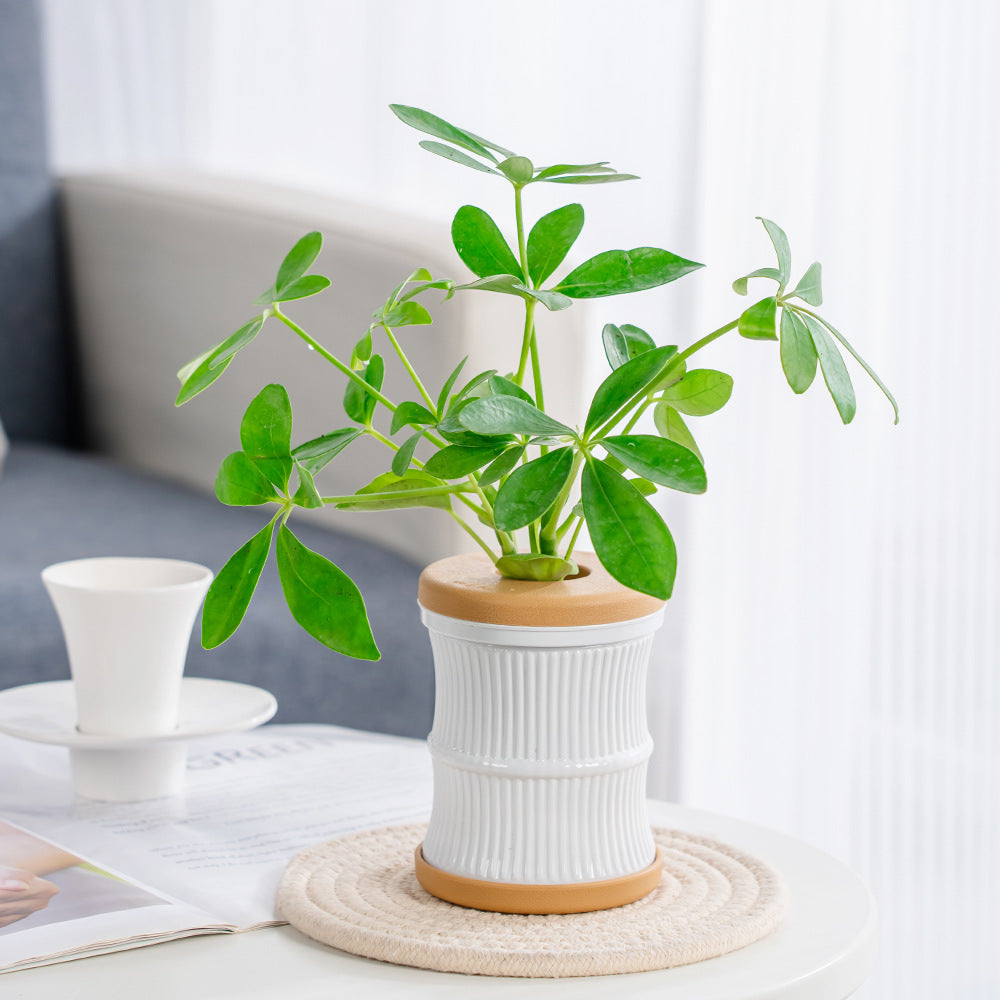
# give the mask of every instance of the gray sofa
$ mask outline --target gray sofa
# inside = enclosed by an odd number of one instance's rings
[[[223,326],[210,331],[211,320],[185,338],[156,342],[160,332],[140,319],[157,305],[143,302],[140,276],[158,268],[134,254],[129,266],[104,258],[113,275],[92,266],[99,251],[124,247],[135,204],[123,205],[125,182],[108,179],[101,204],[86,203],[71,252],[66,238],[71,191],[60,196],[47,171],[38,17],[34,5],[23,0],[0,0],[0,418],[12,443],[0,479],[0,688],[69,676],[58,621],[39,580],[40,569],[51,562],[100,554],[171,556],[203,562],[215,570],[266,518],[260,510],[224,509],[210,494],[210,475],[193,459],[189,477],[173,476],[154,455],[144,464],[113,455],[115,442],[100,422],[132,421],[130,443],[139,450],[157,451],[157,433],[171,436],[170,424],[138,426],[129,394],[147,391],[134,371],[164,364],[163,372],[149,371],[154,391],[164,389],[162,412],[170,414],[171,372],[191,354],[228,331]],[[419,624],[414,595],[419,566],[416,558],[329,528],[306,524],[297,529],[303,541],[347,570],[364,592],[384,657],[378,664],[355,662],[330,652],[299,630],[286,610],[273,566],[264,575],[251,611],[238,635],[217,651],[205,652],[195,636],[189,653],[187,673],[256,683],[277,693],[280,721],[322,721],[408,735],[425,736],[431,720],[433,684],[429,645]],[[110,294],[125,304],[130,317],[122,329],[132,348],[116,356],[102,356],[100,344],[83,345],[73,334],[107,321],[106,311],[86,308],[106,277],[116,286]],[[218,430],[234,440],[237,423],[207,407],[195,421],[230,421]],[[236,393],[269,380],[259,367],[247,366]],[[171,322],[183,319],[174,275],[160,270],[155,279],[172,290],[177,307]],[[92,286],[73,289],[69,276],[83,269]],[[208,435],[201,453],[203,467],[216,439]],[[211,457],[214,463],[235,446],[235,440]],[[154,244],[161,235],[149,229],[144,235]],[[225,227],[224,213],[217,213],[216,226]]]
[[[324,295],[288,307],[332,351],[345,358],[385,293],[417,265],[453,276],[459,261],[426,252],[450,248],[447,224],[431,225],[378,209],[234,179],[163,173],[80,176],[53,181],[47,168],[37,9],[29,0],[0,0],[0,417],[12,445],[0,478],[0,688],[69,676],[58,621],[39,580],[40,569],[51,562],[101,554],[169,556],[200,561],[214,570],[268,518],[260,509],[225,509],[211,495],[219,460],[237,447],[241,411],[266,382],[281,381],[292,395],[297,442],[343,426],[342,379],[278,324],[263,333],[212,388],[179,410],[174,408],[175,370],[253,316],[252,299],[271,283],[280,258],[301,234],[319,228],[327,239],[316,267],[335,282]],[[305,544],[331,558],[357,581],[368,605],[384,659],[374,664],[352,661],[332,653],[298,630],[284,604],[273,563],[266,570],[238,635],[211,653],[191,643],[187,673],[257,683],[277,694],[280,721],[317,721],[416,736],[429,731],[433,703],[430,647],[417,615],[416,584],[421,564],[469,547],[451,520],[437,511],[400,511],[388,516],[320,511],[298,518],[293,525]],[[436,311],[434,327],[416,329],[428,382],[439,386],[458,359],[470,354],[469,368],[500,367],[521,327],[514,300],[508,316],[472,293]],[[579,409],[579,310],[547,318],[545,351],[554,375],[546,392],[571,419]],[[361,441],[324,471],[320,486],[326,495],[350,493],[388,468],[384,452]],[[387,378],[386,391],[399,400],[412,396],[399,373]]]

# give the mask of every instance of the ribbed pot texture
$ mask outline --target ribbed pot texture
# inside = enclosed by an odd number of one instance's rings
[[[646,766],[652,747],[645,710],[646,673],[653,634],[663,619],[662,609],[632,620],[564,628],[489,624],[440,615],[424,607],[421,612],[432,641],[436,676],[436,707],[429,743],[434,765],[433,811],[423,847],[424,860],[440,870],[472,879],[529,885],[557,885],[612,879],[642,871],[652,863],[656,853],[647,818],[645,791]]]

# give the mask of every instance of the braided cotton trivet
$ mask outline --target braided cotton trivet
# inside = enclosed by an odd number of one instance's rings
[[[496,976],[535,977],[595,976],[667,968],[716,957],[758,941],[776,929],[782,917],[784,898],[780,877],[768,865],[726,844],[679,831],[654,828],[654,838],[665,862],[660,886],[640,901],[610,910],[566,915],[513,915],[467,909],[436,899],[420,887],[414,874],[413,849],[424,839],[425,823],[362,832],[307,849],[292,860],[278,886],[278,915],[313,939],[351,953],[388,962],[434,970]]]

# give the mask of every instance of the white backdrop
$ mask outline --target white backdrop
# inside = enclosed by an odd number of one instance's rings
[[[172,164],[266,177],[446,218],[465,200],[502,213],[489,181],[426,155],[384,109],[391,100],[422,106],[542,160],[605,159],[644,176],[641,183],[581,191],[589,215],[580,253],[651,242],[711,265],[669,290],[593,306],[594,336],[608,319],[646,325],[661,342],[686,342],[732,318],[741,307],[728,281],[768,261],[769,245],[754,215],[776,218],[789,232],[796,269],[823,260],[828,314],[886,379],[902,403],[903,423],[893,429],[888,405],[859,373],[859,417],[845,430],[821,384],[796,399],[784,384],[774,345],[740,341],[705,354],[737,379],[732,404],[696,425],[711,484],[704,498],[677,497],[668,507],[682,562],[651,692],[655,792],[785,829],[849,861],[871,882],[881,907],[882,957],[865,997],[987,999],[1000,995],[1000,681],[1000,560],[996,319],[998,130],[1000,7],[986,0],[833,0],[508,2],[501,7],[444,0],[358,3],[320,0],[47,0],[53,154],[59,170]],[[604,373],[596,343],[586,347],[580,375],[592,384]],[[539,211],[559,203],[556,188],[534,203]]]

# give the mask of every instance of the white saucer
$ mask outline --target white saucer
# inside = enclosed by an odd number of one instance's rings
[[[171,733],[157,736],[127,737],[101,736],[79,732],[76,727],[76,709],[73,684],[70,680],[32,684],[0,691],[0,732],[29,741],[58,745],[81,750],[103,750],[132,748],[251,729],[268,721],[277,711],[277,702],[272,694],[258,687],[228,681],[185,677],[182,682],[178,728]]]

